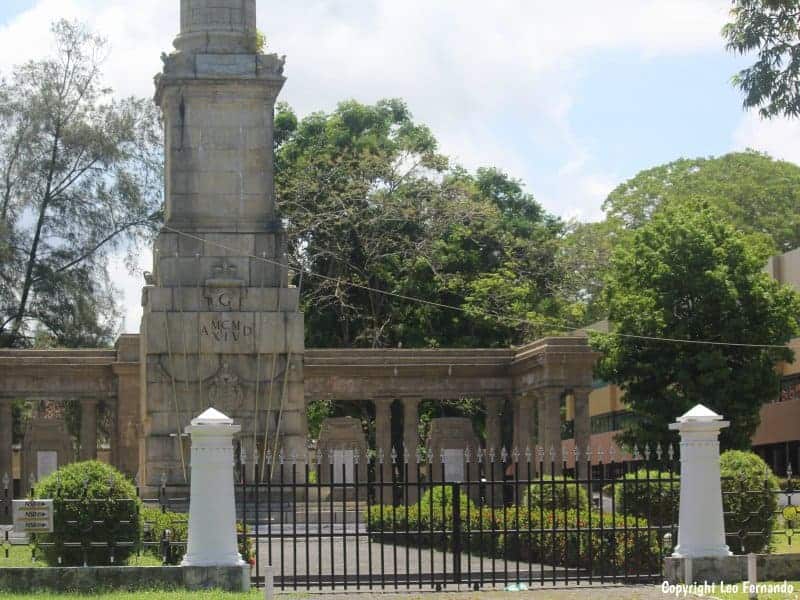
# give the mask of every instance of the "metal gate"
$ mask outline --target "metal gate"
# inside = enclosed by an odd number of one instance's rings
[[[251,465],[237,468],[237,513],[246,526],[239,529],[240,543],[251,561],[253,584],[263,586],[265,569],[271,565],[276,587],[282,590],[446,589],[571,584],[651,582],[661,579],[663,557],[671,552],[676,533],[679,486],[673,449],[635,452],[632,461],[620,462],[602,451],[573,453],[574,460],[556,462],[553,450],[547,462],[542,448],[522,453],[466,452],[440,454],[420,453],[414,460],[395,452],[385,463],[382,456],[361,462],[357,452],[325,454],[306,464],[279,454],[265,466]],[[273,474],[260,484],[249,481],[246,476],[263,471]],[[345,465],[342,456],[353,461]]]

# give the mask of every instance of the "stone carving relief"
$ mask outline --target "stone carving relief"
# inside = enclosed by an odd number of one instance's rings
[[[237,267],[224,261],[223,263],[214,268],[213,277],[205,281],[204,296],[207,302],[209,310],[216,311],[235,312],[241,310],[241,304],[246,291],[244,281],[237,277]]]
[[[218,373],[213,377],[209,386],[209,399],[214,407],[224,412],[225,410],[236,411],[242,408],[244,396],[239,377],[232,371],[228,362],[223,362],[222,366]]]

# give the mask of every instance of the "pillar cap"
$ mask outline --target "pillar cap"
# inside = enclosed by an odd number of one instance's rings
[[[219,411],[211,407],[190,422],[192,426],[215,425],[233,425],[234,421]]]
[[[700,403],[683,415],[677,418],[677,423],[702,422],[722,421],[723,417],[701,404]]]

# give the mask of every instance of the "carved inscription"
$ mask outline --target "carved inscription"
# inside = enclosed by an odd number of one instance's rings
[[[248,324],[244,324],[241,320],[235,319],[228,320],[224,319],[211,319],[208,323],[201,323],[200,330],[201,337],[212,339],[217,342],[227,343],[236,342],[252,337],[254,333],[253,326]]]

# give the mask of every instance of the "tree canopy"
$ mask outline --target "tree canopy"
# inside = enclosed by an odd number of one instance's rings
[[[118,318],[113,287],[106,271],[109,250],[119,250],[158,222],[162,190],[162,143],[158,114],[151,102],[133,98],[115,99],[101,81],[101,66],[106,50],[106,42],[79,24],[60,20],[52,27],[57,49],[52,57],[19,65],[8,80],[0,81],[0,259],[0,347],[29,346],[36,337],[61,346],[101,346],[112,342]]]
[[[303,294],[309,345],[385,347],[498,346],[525,341],[546,329],[548,320],[560,310],[552,292],[559,278],[554,260],[563,223],[545,212],[519,182],[491,167],[472,173],[453,165],[440,152],[431,130],[415,122],[406,105],[400,100],[383,100],[371,106],[348,100],[330,114],[315,113],[299,121],[288,106],[280,105],[276,115],[276,186],[279,209],[287,222],[293,257],[304,273]],[[425,302],[408,301],[411,296]]]
[[[749,151],[726,154],[720,157],[681,159],[643,171],[613,190],[603,205],[608,221],[629,229],[635,229],[645,224],[664,207],[676,203],[709,204],[740,231],[762,234],[772,240],[775,252],[784,252],[800,246],[800,167],[792,163],[776,160],[763,153]]]
[[[799,332],[800,296],[768,276],[762,269],[769,254],[764,245],[728,223],[717,210],[707,205],[688,210],[677,204],[664,207],[631,235],[628,243],[615,247],[605,293],[610,319],[616,326],[613,334],[596,336],[595,341],[602,354],[597,374],[625,391],[625,402],[639,418],[622,433],[621,440],[625,444],[663,443],[671,438],[666,425],[699,402],[731,419],[731,427],[722,431],[722,445],[727,448],[746,448],[759,422],[759,406],[777,396],[780,376],[775,367],[779,362],[793,359],[791,349],[782,346]],[[712,344],[658,341],[653,337],[716,343]],[[747,347],[727,344],[767,345],[776,347]]]
[[[800,0],[734,0],[731,12],[731,21],[725,25],[723,32],[729,50],[742,54],[756,52],[758,58],[754,64],[740,71],[733,79],[734,83],[744,94],[744,107],[749,108],[758,108],[761,115],[768,118],[779,116],[797,117],[800,113]]]

